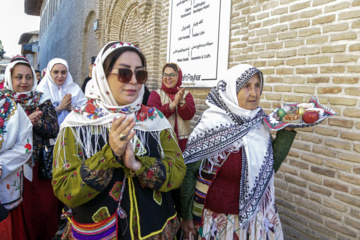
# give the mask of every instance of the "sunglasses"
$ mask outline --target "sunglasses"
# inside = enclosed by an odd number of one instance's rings
[[[177,74],[172,73],[168,74],[164,73],[162,75],[163,78],[171,77],[169,78],[174,78]]]
[[[135,75],[135,77],[137,81],[137,83],[141,84],[145,84],[148,78],[148,72],[145,70],[135,70],[135,72],[134,72],[130,69],[125,68],[121,68],[116,70],[119,72],[115,73],[111,72],[110,74],[114,74],[117,75],[117,78],[119,82],[124,83],[129,83],[131,80],[133,76],[133,72]]]

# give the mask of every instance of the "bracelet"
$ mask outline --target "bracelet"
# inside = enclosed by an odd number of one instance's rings
[[[61,113],[62,110],[59,111],[59,106],[57,106],[56,105],[55,110],[57,114]]]
[[[41,128],[42,126],[42,122],[43,121],[39,120],[36,125],[36,128]]]

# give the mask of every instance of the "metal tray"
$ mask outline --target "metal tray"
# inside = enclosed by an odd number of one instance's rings
[[[324,112],[315,123],[307,123],[303,122],[299,123],[290,123],[284,122],[277,120],[273,115],[278,113],[277,112],[280,107],[277,108],[264,119],[264,122],[267,127],[272,130],[277,131],[283,129],[284,127],[299,128],[307,127],[316,125],[320,123],[326,119],[326,118],[331,117],[337,115],[335,111],[328,107],[324,106],[320,104],[315,96],[314,96],[310,99],[309,103],[313,103],[314,104],[314,108],[320,108],[324,110]],[[298,104],[299,103],[295,103],[291,104],[284,104],[284,106],[297,106]]]

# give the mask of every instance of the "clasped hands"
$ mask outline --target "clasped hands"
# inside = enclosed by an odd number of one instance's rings
[[[66,110],[70,112],[72,110],[71,107],[72,107],[71,103],[72,99],[72,95],[69,93],[70,94],[65,94],[65,95],[58,106],[55,109],[57,113],[59,113],[64,110]]]
[[[169,107],[171,108],[169,109],[174,109],[175,107],[179,105],[180,102],[184,100],[184,98],[185,88],[183,88],[177,87],[178,91],[175,96],[174,100],[170,103]]]
[[[31,114],[28,117],[33,125],[34,126],[39,126],[41,124],[41,120],[43,113],[44,112],[40,111],[38,107],[37,107],[35,111]]]
[[[123,115],[118,118],[119,119],[114,118],[109,134],[109,144],[115,156],[122,157],[123,162],[126,167],[133,171],[138,171],[141,167],[141,163],[136,159],[131,142],[130,143],[131,139],[135,136],[135,132],[133,129],[135,126],[135,119],[132,117],[127,118]]]

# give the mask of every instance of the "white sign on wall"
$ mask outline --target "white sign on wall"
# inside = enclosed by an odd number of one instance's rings
[[[184,87],[214,87],[218,79],[228,69],[229,38],[230,24],[231,4],[231,0],[170,0],[169,15],[167,62],[173,62],[178,64],[182,70],[183,74],[183,78],[182,82]]]

